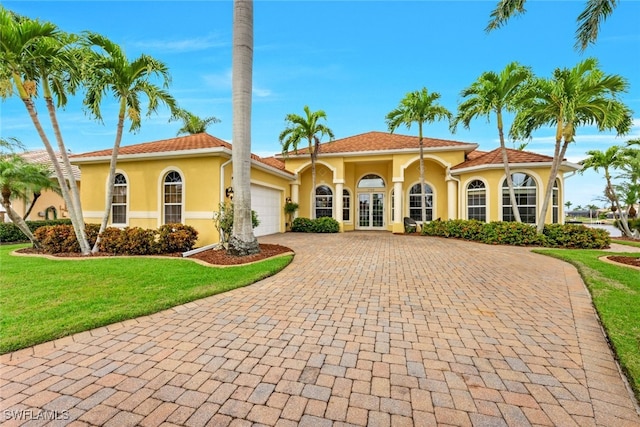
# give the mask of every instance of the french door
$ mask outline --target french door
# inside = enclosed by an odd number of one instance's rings
[[[358,193],[358,229],[384,229],[384,193],[380,192],[373,192],[369,193]]]

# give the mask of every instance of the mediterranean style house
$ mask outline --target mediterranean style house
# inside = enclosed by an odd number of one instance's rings
[[[312,188],[311,165],[307,148],[267,158],[252,156],[251,185],[252,209],[257,212],[260,224],[254,231],[256,236],[285,232],[287,227],[284,205],[289,200],[300,205],[295,216],[311,218],[327,216],[337,219],[341,231],[375,230],[404,233],[404,217],[421,220],[420,197],[426,197],[427,221],[439,219],[476,219],[482,221],[513,220],[500,149],[487,152],[477,150],[477,144],[424,137],[425,188],[421,190],[419,182],[419,137],[377,132],[370,132],[321,144],[316,163],[316,188]],[[212,218],[220,203],[231,202],[233,191],[231,144],[205,133],[122,147],[120,148],[110,224],[117,227],[135,226],[155,229],[165,223],[179,222],[195,227],[199,232],[199,246],[219,242]],[[522,221],[535,224],[549,176],[552,158],[534,153],[509,149],[508,154]],[[99,222],[103,214],[111,149],[74,155],[71,162],[82,171],[82,200],[85,222]],[[553,191],[553,201],[544,222],[564,222],[563,206],[565,174],[577,171],[581,166],[564,161],[561,166]]]

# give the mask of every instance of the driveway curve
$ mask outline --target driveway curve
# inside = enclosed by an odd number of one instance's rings
[[[80,425],[137,426],[177,425],[380,426],[444,425],[467,426],[639,426],[640,418],[602,332],[588,294],[575,268],[561,261],[537,255],[524,248],[493,246],[450,240],[376,232],[357,232],[331,235],[283,234],[261,238],[261,242],[288,245],[297,253],[291,265],[279,274],[253,285],[148,316],[100,328],[2,356],[0,371],[1,418],[3,425]]]

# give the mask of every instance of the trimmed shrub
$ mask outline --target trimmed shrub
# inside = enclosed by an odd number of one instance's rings
[[[485,224],[480,237],[480,241],[489,244],[502,244],[519,246],[540,245],[544,243],[544,238],[537,234],[535,225],[513,222],[496,221]]]
[[[423,224],[422,230],[422,234],[435,236],[459,238],[469,240],[478,240],[483,231],[484,224],[476,220],[450,220],[446,221],[433,221]]]
[[[64,225],[42,226],[34,231],[34,235],[40,242],[45,253],[55,254],[56,253],[68,253],[66,252],[77,253],[81,251],[72,225]],[[94,244],[98,234],[99,228],[99,224],[85,224],[85,229],[90,246]]]
[[[161,226],[158,231],[157,246],[156,246],[158,253],[166,253],[183,252],[192,250],[197,240],[198,232],[193,227],[178,223],[174,223]]]
[[[306,218],[302,217],[298,217],[293,220],[291,228],[291,232],[312,232],[313,228],[313,220]]]
[[[324,233],[339,233],[339,223],[335,219],[328,217],[323,217],[316,219],[312,219],[300,217],[294,219],[291,228],[292,232]]]
[[[6,243],[13,242],[24,242],[29,240],[16,225],[11,222],[0,223],[0,242]],[[55,220],[48,220],[26,221],[27,225],[32,232],[43,226],[61,225],[66,224],[71,224],[70,219],[59,219]]]
[[[545,246],[563,248],[596,249],[603,249],[609,247],[611,239],[609,234],[605,229],[591,228],[583,225],[569,224],[547,224],[544,228],[543,233],[545,237]]]
[[[103,232],[99,246],[99,251],[119,255],[147,255],[157,253],[157,248],[156,237],[159,231],[146,229],[138,227],[129,227],[122,229],[110,227]]]
[[[317,233],[339,233],[339,223],[335,219],[328,217],[321,217],[313,221],[312,230],[310,231]]]
[[[546,224],[542,235],[537,234],[535,226],[528,224],[512,222],[498,222],[484,223],[473,220],[451,220],[447,221],[433,221],[422,226],[422,235],[457,238],[482,242],[488,244],[498,244],[522,246],[542,246],[562,248],[599,249],[607,248],[610,243],[610,237],[606,230],[586,227],[582,225],[570,224]]]

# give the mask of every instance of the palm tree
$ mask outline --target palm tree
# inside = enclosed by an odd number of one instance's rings
[[[420,185],[422,194],[421,199],[421,218],[424,223],[426,220],[425,187],[424,152],[423,141],[423,125],[447,118],[451,120],[452,116],[451,112],[441,105],[435,102],[440,98],[440,94],[436,92],[429,93],[425,87],[421,90],[408,93],[400,102],[399,106],[387,114],[386,121],[389,130],[392,134],[400,125],[406,126],[408,130],[413,123],[417,123],[418,127],[419,143],[419,163]]]
[[[309,107],[305,104],[304,109],[305,116],[301,116],[296,114],[287,114],[285,118],[288,126],[279,134],[279,140],[282,146],[282,153],[285,155],[292,150],[297,152],[299,144],[305,139],[308,143],[308,150],[311,162],[312,182],[312,191],[315,196],[316,184],[316,162],[320,147],[321,140],[323,136],[328,136],[332,141],[334,137],[333,131],[321,122],[320,124],[320,120],[326,120],[326,113],[322,110],[311,112]],[[315,217],[315,203],[313,203],[313,217]]]
[[[234,220],[232,234],[228,243],[228,252],[234,255],[241,256],[260,252],[260,247],[252,228],[251,195],[250,181],[251,169],[251,123],[252,89],[253,45],[253,0],[234,0],[233,15],[232,66],[232,148],[232,168],[234,180]]]
[[[84,227],[79,191],[72,176],[70,164],[57,121],[56,109],[53,103],[53,95],[57,97],[57,107],[64,106],[67,100],[65,91],[74,92],[78,81],[77,61],[71,60],[74,50],[70,48],[75,39],[71,36],[63,33],[52,23],[38,21],[16,15],[0,7],[0,81],[0,95],[5,98],[13,95],[14,89],[23,102],[32,121],[47,151],[60,186],[63,198],[67,207],[82,254],[86,255],[91,252]],[[64,170],[41,124],[34,101],[37,94],[38,82],[42,89],[64,166]]]
[[[452,122],[451,128],[453,132],[460,121],[467,130],[471,120],[480,116],[490,119],[491,114],[495,114],[502,156],[513,214],[516,222],[521,222],[520,216],[511,175],[507,149],[505,144],[503,120],[503,111],[512,112],[517,108],[515,101],[517,93],[531,76],[530,68],[522,66],[516,62],[510,62],[500,73],[490,72],[485,72],[470,86],[462,91],[461,96],[467,99],[458,106],[458,114]]]
[[[202,118],[183,109],[178,109],[176,116],[177,119],[182,120],[182,127],[178,130],[177,135],[186,134],[194,134],[206,132],[208,126],[211,124],[220,123],[219,119],[213,116]]]
[[[569,213],[572,205],[573,205],[571,201],[568,201],[564,203],[565,206],[567,210],[567,216]]]
[[[550,79],[534,78],[521,92],[521,97],[518,101],[520,106],[511,128],[511,137],[518,139],[530,139],[533,131],[544,126],[555,126],[555,144],[553,160],[542,206],[540,210],[537,227],[538,233],[542,233],[554,183],[569,144],[575,141],[576,129],[582,125],[596,125],[599,131],[615,129],[619,135],[627,133],[632,125],[632,114],[630,109],[618,99],[618,95],[627,90],[628,84],[623,77],[616,75],[606,75],[600,70],[596,59],[588,58],[581,62],[571,69],[556,69]]]
[[[579,172],[582,173],[587,170],[592,169],[597,173],[602,168],[606,182],[605,194],[611,201],[613,211],[622,212],[619,197],[612,182],[611,169],[619,167],[624,160],[620,147],[615,145],[610,147],[606,151],[594,150],[587,151],[588,158],[582,161],[583,169]],[[621,214],[619,217],[623,233],[629,237],[634,237],[628,226],[627,218]]]
[[[127,118],[131,121],[129,132],[135,132],[141,127],[141,95],[145,95],[148,101],[147,110],[147,117],[157,111],[160,103],[165,103],[174,115],[177,108],[175,100],[166,90],[171,80],[169,74],[168,69],[164,63],[144,54],[130,62],[121,47],[99,34],[88,32],[84,34],[86,45],[100,49],[101,53],[91,50],[87,52],[86,60],[85,81],[87,92],[84,103],[95,118],[102,120],[101,104],[103,95],[109,92],[113,94],[119,104],[116,136],[111,157],[104,212],[99,233],[103,232],[106,228],[111,211],[115,181],[115,175],[118,155],[123,133],[124,124]],[[162,87],[152,83],[150,78],[156,76],[162,80]],[[100,237],[99,235],[91,252],[98,252]]]
[[[50,178],[50,171],[45,165],[29,163],[17,154],[0,156],[0,193],[2,198],[1,203],[11,220],[25,235],[32,243],[34,248],[40,248],[40,244],[34,236],[24,220],[11,206],[11,199],[21,197],[26,197],[31,191],[42,189],[56,189],[55,184]]]
[[[610,16],[618,3],[618,0],[587,0],[585,9],[580,14],[577,19],[578,23],[578,28],[576,32],[576,39],[575,48],[584,51],[590,43],[595,43],[598,35],[600,24]],[[525,12],[524,4],[527,0],[499,0],[496,7],[491,14],[491,19],[486,29],[487,32],[499,28],[505,24],[512,16],[516,16]]]

